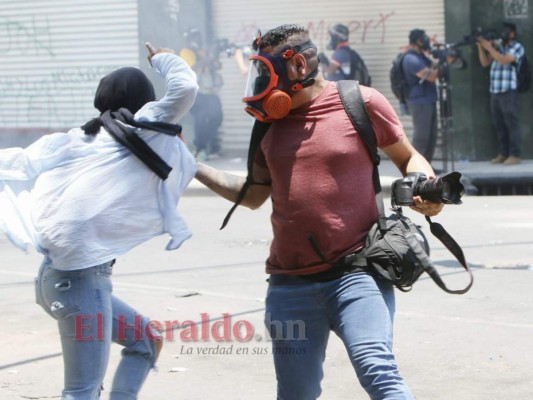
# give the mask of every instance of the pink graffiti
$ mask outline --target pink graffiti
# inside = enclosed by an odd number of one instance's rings
[[[252,22],[250,23],[243,23],[240,29],[237,33],[233,41],[235,43],[239,45],[250,45],[254,39],[257,35],[259,30],[260,30],[256,22]]]
[[[306,26],[309,31],[311,36],[316,44],[323,47],[329,42],[328,30],[336,23],[343,23],[349,28],[350,34],[350,42],[356,44],[363,44],[372,39],[376,38],[372,35],[378,35],[378,43],[382,44],[386,42],[387,26],[389,20],[395,15],[394,11],[385,14],[381,13],[375,18],[345,21],[337,21],[333,23],[328,23],[324,20],[316,21],[309,21]],[[243,22],[240,28],[236,33],[233,42],[241,45],[246,45],[250,44],[260,28],[255,20],[254,22]]]

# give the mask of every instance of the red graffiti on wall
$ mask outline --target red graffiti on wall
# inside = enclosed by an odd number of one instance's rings
[[[376,17],[367,19],[344,21],[336,21],[332,23],[323,20],[317,21],[309,21],[306,26],[309,31],[311,36],[316,44],[323,47],[329,42],[329,36],[328,31],[335,23],[342,23],[347,26],[350,32],[350,42],[354,44],[363,44],[368,41],[377,42],[382,44],[386,42],[387,24],[391,17],[395,15],[394,10],[386,14],[381,13]],[[242,45],[247,45],[252,42],[260,28],[256,22],[244,22],[234,37],[234,43]],[[373,35],[378,35],[377,40]]]
[[[240,29],[237,33],[233,41],[235,43],[239,45],[250,45],[256,37],[258,32],[260,29],[256,22],[250,23],[243,23]]]

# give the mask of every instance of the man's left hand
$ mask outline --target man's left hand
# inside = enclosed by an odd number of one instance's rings
[[[431,217],[436,215],[440,213],[444,207],[444,203],[435,203],[427,200],[423,200],[420,196],[413,197],[414,204],[410,208],[415,211],[427,216]]]

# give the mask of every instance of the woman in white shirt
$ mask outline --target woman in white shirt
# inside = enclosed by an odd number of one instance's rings
[[[192,235],[176,209],[179,198],[195,173],[195,160],[179,136],[161,132],[175,124],[192,106],[198,89],[194,72],[171,49],[155,48],[147,43],[148,57],[152,66],[166,81],[167,89],[164,97],[156,102],[152,84],[140,70],[133,68],[122,68],[109,74],[101,80],[95,96],[95,107],[102,113],[100,117],[68,132],[47,135],[25,148],[0,149],[0,181],[37,179],[32,190],[15,196],[7,184],[0,196],[0,225],[11,240],[21,248],[30,243],[45,256],[36,281],[37,302],[58,322],[64,359],[65,379],[62,399],[93,400],[99,397],[108,362],[111,341],[123,345],[122,358],[111,386],[110,399],[135,399],[149,371],[154,365],[162,345],[161,334],[150,329],[147,318],[113,295],[110,277],[115,259],[136,246],[156,236],[166,233],[171,236],[166,250],[176,249]],[[134,116],[136,129],[125,126],[155,152],[164,166],[165,176],[161,177],[152,170],[136,155],[107,130],[103,117],[124,108]]]

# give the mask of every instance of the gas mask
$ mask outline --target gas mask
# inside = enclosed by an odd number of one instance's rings
[[[421,43],[419,43],[419,45],[423,51],[429,51],[431,48],[430,39],[425,33],[420,39]]]
[[[301,45],[285,47],[276,55],[259,51],[256,55],[250,56],[250,64],[245,93],[242,101],[247,104],[245,111],[258,120],[264,122],[269,122],[283,118],[288,115],[292,107],[291,96],[296,92],[315,83],[314,77],[318,74],[318,67],[302,80],[289,80],[287,73],[287,64],[295,55],[309,48],[317,49],[313,43],[309,41]]]
[[[511,40],[511,36],[512,30],[508,28],[504,28],[500,36],[501,39],[504,44],[508,44]]]
[[[335,36],[331,35],[330,37],[330,41],[327,45],[326,48],[329,50],[335,50],[337,46],[340,42],[340,40]]]

